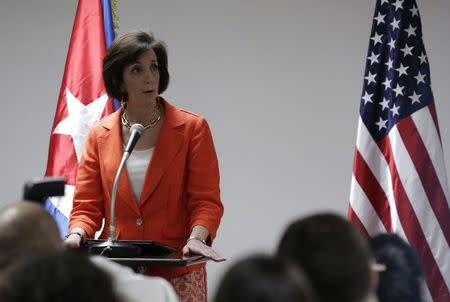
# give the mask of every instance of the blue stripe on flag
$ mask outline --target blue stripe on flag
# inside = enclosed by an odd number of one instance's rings
[[[69,220],[61,211],[53,205],[49,198],[46,198],[45,203],[45,207],[48,212],[52,215],[56,222],[57,223],[61,238],[64,239],[64,237],[68,230]]]
[[[111,44],[115,37],[113,22],[111,7],[110,0],[103,0],[101,1],[103,10],[104,30],[106,44],[106,48],[109,48],[110,44]]]
[[[106,44],[106,48],[110,48],[109,47],[115,38],[115,34],[114,29],[112,13],[111,7],[110,0],[101,0],[103,12],[104,27],[104,31]],[[114,110],[116,110],[120,108],[120,103],[118,100],[114,99]]]

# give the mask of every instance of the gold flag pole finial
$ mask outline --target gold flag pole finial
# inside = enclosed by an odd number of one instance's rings
[[[111,6],[113,22],[114,32],[116,38],[118,36],[119,22],[118,5],[118,0],[111,0]]]

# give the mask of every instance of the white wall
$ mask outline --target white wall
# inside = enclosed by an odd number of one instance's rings
[[[364,68],[375,1],[363,0],[296,0],[230,0],[226,1],[202,0],[162,0],[119,0],[120,33],[140,29],[150,30],[167,43],[172,81],[165,96],[175,104],[197,112],[207,117],[212,129],[220,162],[225,213],[215,246],[229,260],[225,263],[208,265],[209,290],[212,295],[223,271],[238,258],[253,251],[273,251],[280,235],[287,223],[296,217],[317,211],[330,210],[346,213]],[[34,176],[41,176],[45,170],[49,135],[62,76],[77,0],[43,0],[37,1],[1,0],[0,5],[0,89],[2,96],[3,143],[0,149],[2,204],[20,200],[22,182]],[[450,0],[421,0],[418,4],[422,19],[425,44],[431,66],[432,81],[447,164],[449,168],[450,128],[450,80]]]

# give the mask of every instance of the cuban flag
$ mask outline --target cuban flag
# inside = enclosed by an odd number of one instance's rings
[[[114,31],[112,13],[110,0],[79,0],[75,18],[64,72],[51,133],[47,166],[45,176],[65,176],[65,197],[51,197],[46,200],[46,208],[56,220],[62,237],[68,230],[69,216],[72,208],[74,188],[78,166],[86,138],[92,124],[107,115],[113,112],[115,107],[112,99],[108,99],[102,78],[102,60],[108,47],[114,38]]]

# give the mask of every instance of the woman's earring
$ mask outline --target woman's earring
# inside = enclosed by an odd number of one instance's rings
[[[120,101],[120,106],[121,104],[122,109],[125,109],[126,103],[123,99],[123,97]]]

